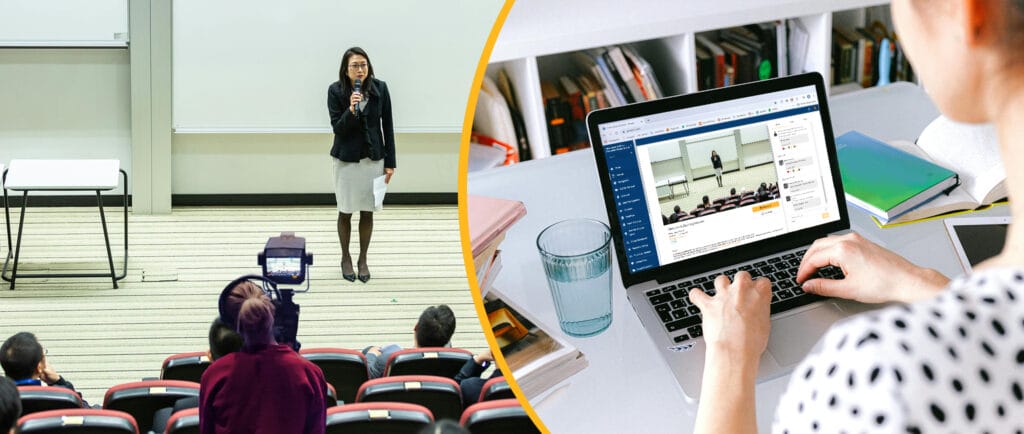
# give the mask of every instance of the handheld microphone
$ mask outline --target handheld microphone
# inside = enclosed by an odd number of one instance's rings
[[[353,92],[356,93],[361,93],[361,86],[362,82],[361,79],[355,79]],[[357,113],[361,113],[361,103],[357,103],[355,109]]]

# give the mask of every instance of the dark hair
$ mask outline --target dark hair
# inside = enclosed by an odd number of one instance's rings
[[[22,412],[22,407],[18,390],[14,382],[10,379],[6,377],[0,377],[0,433],[5,434],[12,429],[15,425]]]
[[[346,72],[348,68],[350,58],[354,55],[359,55],[367,59],[367,82],[370,82],[374,77],[374,72],[372,64],[368,55],[361,47],[352,47],[344,52],[339,70],[339,82],[341,83],[342,91],[347,91],[355,86],[351,82]],[[372,86],[368,83],[363,85],[369,90],[372,90]]]
[[[251,281],[244,281],[233,287],[226,300],[226,308],[229,315],[236,318],[238,332],[247,343],[272,334],[275,308],[273,304],[260,287]]]
[[[734,186],[730,191],[730,195],[734,195],[736,194],[736,190]]]
[[[219,317],[212,322],[209,332],[209,339],[210,359],[215,360],[226,355],[240,350],[243,345],[243,338],[235,331],[221,321]]]
[[[702,199],[702,203],[703,205],[707,205],[710,204],[709,196],[705,195],[704,195]]]
[[[675,205],[673,210],[674,210],[675,213],[677,213],[681,212],[681,207],[679,205]]]
[[[447,419],[443,419],[424,426],[417,434],[470,434],[470,431],[455,421]]]
[[[422,313],[417,323],[415,330],[415,338],[418,347],[441,347],[447,345],[455,331],[456,321],[453,311],[446,305],[441,305],[428,307]]]
[[[31,378],[43,358],[43,349],[33,334],[28,332],[20,332],[7,339],[0,348],[0,363],[7,377],[16,381]]]

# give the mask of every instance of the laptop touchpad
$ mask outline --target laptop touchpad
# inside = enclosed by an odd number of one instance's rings
[[[800,362],[810,351],[833,323],[846,316],[832,303],[826,303],[816,308],[783,318],[773,320],[767,349],[782,367],[790,367]]]

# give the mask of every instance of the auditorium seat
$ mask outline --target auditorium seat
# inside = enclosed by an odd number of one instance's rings
[[[160,379],[165,380],[178,380],[185,381],[200,382],[202,375],[211,363],[207,352],[188,352],[169,356],[163,362],[161,370]]]
[[[61,387],[33,386],[18,386],[18,390],[22,405],[22,415],[51,410],[66,409],[79,409],[83,407],[83,403],[79,395],[74,391]]]
[[[704,216],[716,213],[717,211],[714,209],[707,209],[702,211],[697,214],[698,217]]]
[[[505,399],[478,403],[471,406],[464,411],[461,417],[460,423],[473,434],[491,434],[514,433],[520,434],[531,433],[540,433],[540,430],[536,427],[516,399]]]
[[[199,383],[173,380],[147,380],[118,385],[111,388],[106,392],[103,407],[105,409],[123,411],[133,416],[139,427],[144,433],[151,429],[155,412],[166,407],[173,407],[178,399],[190,397],[197,397],[199,393]]]
[[[199,408],[191,408],[176,412],[169,418],[164,434],[200,434],[199,417]]]
[[[435,376],[415,375],[413,376],[400,376],[384,377],[367,381],[361,386],[357,395],[356,402],[402,402],[422,405],[428,408],[436,419],[458,419],[463,409],[463,405],[459,386],[452,379]]]
[[[119,411],[95,409],[63,409],[32,413],[19,419],[17,432],[23,434],[139,434],[140,432],[134,419],[129,414]]]
[[[728,204],[721,207],[720,211],[724,211],[737,208],[735,204]]]
[[[472,359],[473,355],[470,351],[456,348],[412,348],[398,351],[390,355],[387,361],[384,376],[419,375],[432,375],[449,378],[454,378],[465,364]]]
[[[337,400],[347,404],[355,401],[356,394],[360,386],[369,379],[369,375],[365,356],[359,351],[349,349],[333,348],[312,348],[300,350],[300,354],[305,358],[320,367],[324,374],[326,381],[335,388]]]
[[[696,215],[691,214],[679,219],[679,223],[680,222],[696,218]]]
[[[712,203],[714,205],[720,205],[724,203],[727,199],[727,197],[721,197],[713,200]]]
[[[325,398],[325,407],[328,408],[333,407],[338,405],[338,401],[336,389],[334,386],[327,382],[327,388],[326,392],[327,396]]]
[[[502,399],[515,399],[514,393],[504,377],[494,377],[485,382],[482,387],[478,402]]]
[[[434,421],[431,411],[422,405],[396,402],[368,402],[362,403],[348,404],[328,409],[326,417],[326,434],[364,433],[369,434],[418,434],[422,428]]]
[[[742,200],[741,200],[737,206],[741,207],[749,205],[756,203],[756,199],[750,198]]]

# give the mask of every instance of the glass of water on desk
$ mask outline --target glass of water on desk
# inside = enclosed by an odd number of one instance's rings
[[[566,334],[577,337],[595,336],[608,328],[612,321],[611,298],[611,282],[610,231],[607,225],[599,221],[587,219],[571,219],[552,224],[543,230],[537,237],[537,244],[556,310],[560,327]]]

